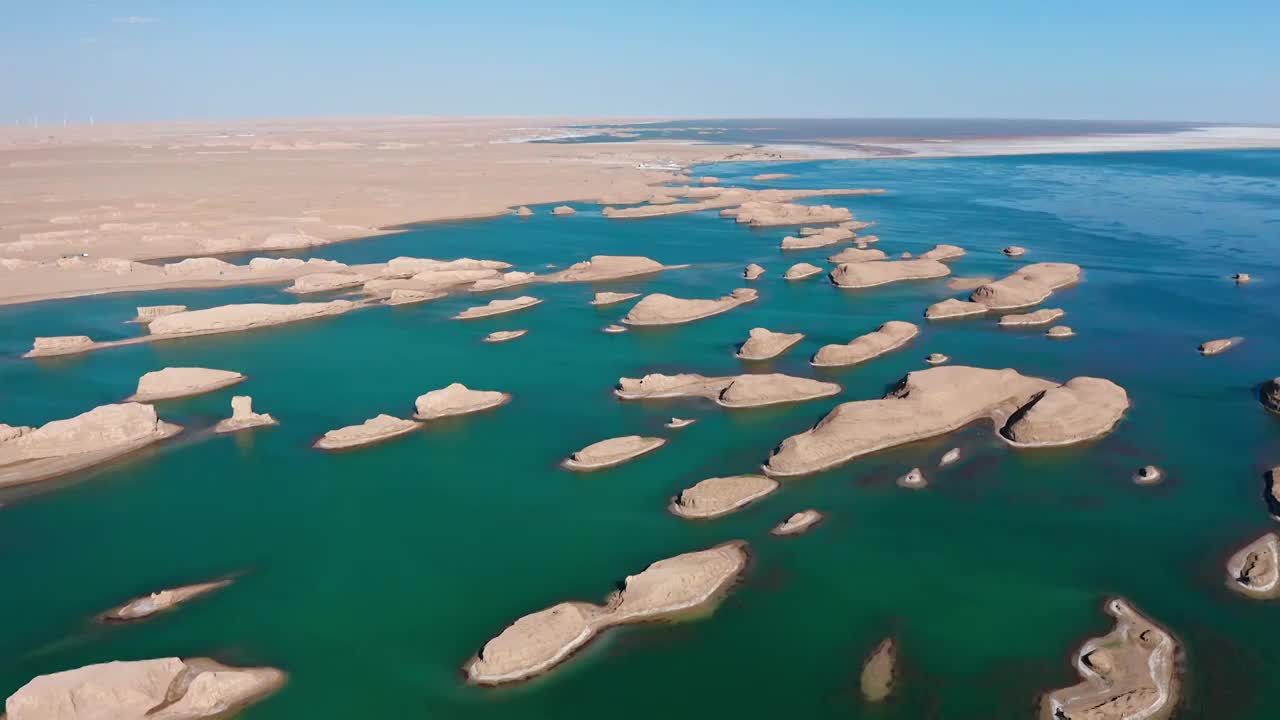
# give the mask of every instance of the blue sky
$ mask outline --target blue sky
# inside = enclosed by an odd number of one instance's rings
[[[0,0],[0,120],[97,116],[101,120],[311,116],[443,115],[623,115],[737,117],[1017,117],[1280,122],[1280,2],[1133,0],[1053,2],[860,2],[716,0],[662,4],[603,0],[520,2],[450,0],[338,2],[286,0],[150,2],[142,0]]]

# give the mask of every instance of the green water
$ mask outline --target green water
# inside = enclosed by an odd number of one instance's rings
[[[587,204],[572,218],[537,216],[440,225],[322,249],[312,254],[355,263],[399,256],[503,258],[528,271],[604,253],[640,254],[694,267],[631,283],[523,287],[546,302],[528,312],[463,323],[448,318],[476,297],[365,311],[274,330],[116,348],[62,361],[17,359],[37,333],[127,337],[135,304],[292,301],[275,287],[121,295],[0,308],[0,422],[35,425],[128,396],[142,372],[181,364],[241,371],[248,382],[204,397],[159,403],[160,415],[187,428],[179,438],[99,471],[0,494],[0,613],[0,692],[7,696],[33,676],[113,659],[208,655],[236,664],[272,664],[291,673],[287,688],[242,714],[252,720],[613,717],[1030,718],[1041,691],[1075,681],[1068,657],[1082,639],[1109,627],[1100,605],[1116,593],[1173,630],[1184,646],[1187,694],[1178,718],[1271,718],[1280,674],[1280,604],[1241,600],[1223,587],[1223,558],[1274,524],[1263,503],[1261,471],[1280,460],[1280,421],[1259,409],[1255,385],[1280,373],[1275,327],[1280,298],[1280,152],[1224,152],[820,163],[767,167],[797,174],[779,187],[886,187],[888,195],[835,199],[878,225],[882,249],[918,253],[944,241],[968,248],[955,275],[1003,275],[1021,264],[997,253],[1011,243],[1030,249],[1023,261],[1069,261],[1084,267],[1085,282],[1050,299],[1079,335],[1065,342],[996,327],[992,318],[924,325],[923,308],[954,293],[935,280],[849,293],[817,279],[785,285],[779,276],[793,261],[821,261],[831,249],[780,254],[782,230],[750,231],[713,215],[608,222]],[[726,518],[694,524],[666,513],[669,496],[705,477],[754,471],[778,440],[805,429],[841,400],[874,398],[935,350],[962,364],[1012,368],[1043,377],[1106,376],[1127,388],[1134,406],[1112,436],[1065,450],[1010,451],[982,427],[868,457],[819,475],[786,481],[779,493]],[[711,618],[614,630],[551,674],[517,687],[478,690],[462,682],[462,662],[514,618],[564,599],[599,600],[621,579],[655,560],[737,538],[749,541],[753,561],[742,583]],[[843,384],[842,396],[780,409],[726,411],[704,401],[621,403],[610,395],[616,379],[652,371],[743,372],[732,351],[754,325],[809,335],[780,361],[752,367],[812,377],[807,358],[822,344],[847,341],[891,319],[919,320],[923,332],[908,348],[855,368],[815,374]],[[510,405],[364,450],[328,455],[308,447],[322,432],[385,412],[406,416],[416,395],[455,381],[514,394]],[[627,308],[588,306],[593,290],[631,290],[710,298],[735,288],[747,261],[767,266],[758,302],[686,327],[602,334]],[[139,593],[243,571],[234,586],[148,623],[100,628],[90,616]],[[670,436],[667,447],[614,470],[579,475],[556,467],[565,454],[604,437],[634,433]],[[884,706],[865,706],[856,685],[862,657],[887,633],[899,638],[902,673],[897,695]],[[281,426],[226,438],[209,434],[235,392],[249,393]],[[928,469],[953,445],[966,455],[922,492],[900,490],[892,480],[914,465]],[[767,534],[781,518],[810,506],[829,517],[807,535],[783,540]],[[1128,475],[1146,462],[1163,466],[1170,478],[1157,487],[1135,487]],[[1247,342],[1217,358],[1199,357],[1198,342],[1241,334]],[[726,165],[699,169],[743,185],[765,165]],[[497,346],[479,342],[492,329],[529,328],[527,337]],[[676,434],[661,427],[672,414],[700,420]],[[1240,270],[1259,279],[1243,288],[1223,279]]]

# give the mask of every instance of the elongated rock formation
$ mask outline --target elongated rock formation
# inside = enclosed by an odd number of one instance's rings
[[[986,277],[956,277],[947,281],[946,285],[949,289],[956,290],[968,290],[970,291],[994,281],[994,278]]]
[[[589,260],[576,263],[562,271],[546,276],[545,280],[549,282],[604,282],[651,274],[683,266],[666,266],[652,259],[641,256],[618,256],[596,255]]]
[[[1064,263],[1038,263],[1025,266],[1014,273],[1000,280],[978,287],[970,296],[971,301],[980,303],[993,310],[1021,308],[1036,305],[1048,298],[1055,290],[1075,284],[1082,277],[1079,265]]]
[[[263,303],[226,305],[207,309],[182,312],[161,316],[151,321],[147,327],[151,336],[181,336],[240,331],[342,314],[356,308],[360,305],[343,299],[322,303],[268,304]]]
[[[722,215],[735,217],[738,224],[748,224],[753,227],[776,227],[781,226],[832,223],[838,223],[852,219],[852,213],[846,208],[827,205],[802,205],[784,202],[757,201],[747,201],[730,212],[722,211]]]
[[[229,578],[214,581],[188,585],[162,590],[138,597],[105,612],[101,616],[102,620],[109,622],[131,622],[145,619],[159,613],[174,609],[179,605],[195,598],[226,587],[233,581]]]
[[[315,448],[325,450],[338,450],[365,446],[386,441],[413,432],[421,427],[420,423],[384,414],[380,414],[360,424],[344,427],[329,431],[313,444]]]
[[[52,421],[38,428],[0,425],[0,487],[43,480],[104,463],[178,433],[183,428],[160,420],[151,404],[126,403],[101,406],[72,418]]]
[[[771,359],[784,353],[805,337],[804,333],[780,333],[771,331],[764,328],[754,328],[749,332],[749,336],[737,352],[737,357],[741,359],[759,361]]]
[[[137,316],[130,322],[141,323],[148,323],[157,317],[186,311],[188,306],[182,305],[162,305],[158,306],[137,306]]]
[[[230,667],[206,658],[170,658],[104,663],[37,677],[9,697],[5,706],[7,720],[195,720],[225,717],[273,692],[285,683],[285,673],[270,667],[242,668]]]
[[[786,270],[784,274],[784,280],[794,281],[801,280],[823,273],[823,268],[804,262],[795,264]]]
[[[531,272],[509,271],[498,276],[479,279],[470,286],[470,292],[487,292],[501,290],[526,285],[537,279],[536,274]]]
[[[746,543],[735,541],[701,551],[684,554],[656,562],[637,575],[627,577],[621,590],[609,596],[603,605],[578,602],[564,602],[520,618],[487,643],[464,669],[470,681],[479,684],[493,685],[523,680],[547,671],[565,660],[600,633],[615,625],[658,620],[714,604],[733,584],[747,565]]]
[[[599,292],[595,294],[590,304],[598,306],[607,306],[626,301],[640,296],[640,293]]]
[[[771,534],[777,536],[791,536],[803,533],[823,520],[823,516],[819,511],[812,509],[807,509],[793,514],[781,523],[770,530]]]
[[[503,405],[510,401],[511,396],[505,392],[472,390],[460,383],[452,383],[444,388],[428,392],[416,398],[414,418],[420,420],[434,420],[442,418],[478,412]]]
[[[56,356],[82,353],[94,348],[95,343],[89,336],[79,335],[72,336],[36,337],[33,342],[33,348],[23,355],[27,358],[50,357]]]
[[[987,313],[989,309],[980,303],[959,300],[954,298],[950,298],[928,306],[924,314],[925,318],[929,320],[937,320],[950,319],[980,315]]]
[[[1228,587],[1238,593],[1254,599],[1280,599],[1280,536],[1275,533],[1266,533],[1231,556],[1227,563],[1227,575]]]
[[[737,476],[708,478],[684,490],[672,500],[669,509],[673,514],[690,519],[707,519],[730,513],[775,491],[779,486],[778,481],[763,475],[741,475]]]
[[[949,267],[936,260],[922,259],[892,261],[888,260],[840,264],[830,275],[831,282],[839,288],[868,288],[901,281],[937,278],[949,275],[951,271]]]
[[[958,246],[945,244],[939,244],[930,250],[920,255],[920,259],[928,259],[942,261],[956,259],[965,255],[966,251],[962,248]]]
[[[483,306],[469,308],[455,315],[454,319],[471,319],[508,313],[526,309],[541,303],[541,299],[529,296],[522,296],[517,298],[494,300]]]
[[[1006,314],[1001,317],[998,324],[1006,327],[1031,326],[1044,325],[1054,322],[1064,316],[1064,310],[1057,308],[1046,308],[1023,314]]]
[[[754,290],[740,287],[730,294],[717,299],[683,299],[664,294],[649,294],[635,305],[622,320],[625,325],[643,326],[681,324],[717,315],[757,299],[758,293]]]
[[[896,655],[896,648],[893,638],[885,638],[870,654],[864,664],[860,679],[860,684],[864,698],[870,702],[881,702],[887,699],[892,692],[895,677]]]
[[[1122,599],[1112,599],[1106,603],[1106,612],[1116,618],[1116,625],[1108,635],[1086,641],[1077,653],[1074,664],[1083,681],[1074,686],[1050,692],[1041,699],[1040,720],[1169,720],[1178,701],[1179,681],[1177,673],[1177,643],[1170,634],[1140,614]]]
[[[499,331],[495,331],[488,334],[483,340],[483,342],[490,343],[502,343],[517,339],[528,333],[527,329],[518,329],[520,330]]]
[[[666,444],[666,439],[631,435],[612,438],[594,443],[574,453],[561,464],[566,469],[584,471],[602,469],[618,465],[657,449]]]
[[[236,384],[245,380],[245,376],[237,372],[204,368],[170,367],[144,374],[139,380],[135,394],[127,400],[133,402],[152,402],[160,400],[203,394]]]
[[[1232,337],[1207,341],[1198,346],[1198,350],[1202,355],[1209,356],[1216,355],[1236,346],[1245,339],[1241,337]]]
[[[791,236],[785,237],[781,242],[780,246],[782,250],[798,250],[825,247],[849,240],[854,238],[855,232],[841,227],[827,227],[813,233],[801,233],[800,237]]]
[[[306,294],[335,291],[360,286],[372,278],[363,274],[346,272],[338,273],[332,271],[298,276],[291,285],[284,291],[296,294]]]
[[[744,408],[805,401],[833,395],[840,392],[840,386],[834,383],[773,373],[769,374],[751,374],[723,377],[710,377],[694,374],[665,375],[649,374],[640,379],[620,378],[615,394],[621,399],[632,400],[685,397],[701,397],[712,400],[725,408]]]
[[[849,247],[827,258],[828,262],[837,264],[871,262],[885,260],[887,257],[886,253],[878,249],[869,249]]]
[[[748,281],[755,280],[764,275],[765,269],[757,264],[753,263],[746,266],[743,273],[743,278]]]
[[[813,366],[845,366],[861,363],[902,347],[917,335],[919,331],[915,324],[899,321],[888,321],[875,331],[858,337],[846,344],[834,344],[821,347],[811,360]]]
[[[1056,382],[1021,375],[1013,369],[996,370],[959,366],[939,366],[910,373],[882,399],[848,402],[837,406],[813,428],[783,441],[772,453],[765,466],[766,473],[779,477],[814,473],[873,452],[948,433],[983,418],[991,420],[1001,437],[1032,448],[1086,441],[1112,430],[1128,401],[1122,389],[1107,381],[1080,377],[1060,387]],[[1042,407],[1035,409],[1054,388],[1062,388]]]

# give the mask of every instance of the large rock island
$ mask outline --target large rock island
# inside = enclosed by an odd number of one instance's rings
[[[855,289],[872,287],[902,281],[943,277],[951,273],[951,269],[940,261],[930,259],[892,260],[844,263],[830,273],[830,281],[838,287]]]
[[[160,400],[183,397],[211,392],[242,382],[246,377],[238,372],[204,368],[178,367],[170,367],[157,371],[148,372],[140,378],[134,395],[127,399],[132,402],[152,402]]]
[[[779,486],[778,481],[763,475],[743,475],[737,476],[707,478],[684,490],[672,500],[669,509],[673,514],[690,519],[704,519],[716,517],[736,510],[775,491]]]
[[[717,315],[749,302],[755,301],[758,296],[757,291],[745,288],[738,288],[728,295],[715,299],[683,299],[660,293],[647,295],[634,306],[622,320],[623,324],[639,326],[681,324]]]
[[[845,366],[864,362],[901,347],[915,337],[919,331],[915,324],[899,321],[887,321],[878,330],[858,337],[846,344],[835,344],[822,346],[810,361],[812,365],[822,367]]]

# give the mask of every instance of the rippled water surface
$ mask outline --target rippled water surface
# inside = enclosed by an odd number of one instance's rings
[[[117,348],[70,359],[35,362],[16,358],[37,333],[127,337],[136,304],[294,301],[274,287],[119,295],[0,308],[0,422],[35,425],[128,396],[141,373],[167,366],[204,366],[245,372],[248,382],[207,396],[160,403],[161,416],[187,427],[179,438],[100,471],[3,494],[0,512],[0,692],[6,696],[33,676],[111,659],[201,655],[288,670],[289,686],[242,715],[253,720],[368,718],[789,717],[978,720],[1031,717],[1040,692],[1075,681],[1068,657],[1082,638],[1107,630],[1103,599],[1120,594],[1178,635],[1184,649],[1185,697],[1178,718],[1272,718],[1280,664],[1280,604],[1240,600],[1224,587],[1223,557],[1274,525],[1262,501],[1262,470],[1280,462],[1280,420],[1259,409],[1256,385],[1280,373],[1280,153],[1237,151],[714,166],[698,170],[744,186],[756,172],[794,172],[777,187],[885,187],[887,195],[830,199],[877,223],[883,250],[919,253],[943,241],[968,248],[954,274],[1002,276],[1027,261],[1078,262],[1086,279],[1045,304],[1064,308],[1077,337],[1053,342],[1036,330],[1002,331],[991,318],[924,325],[923,308],[954,293],[940,279],[843,292],[818,279],[786,285],[780,275],[794,261],[822,262],[831,249],[782,254],[776,247],[788,230],[747,230],[713,214],[609,222],[588,204],[577,215],[453,223],[319,249],[313,255],[357,263],[400,256],[497,258],[539,272],[599,253],[638,254],[693,267],[630,283],[525,287],[546,302],[519,314],[467,322],[448,319],[461,308],[491,299],[459,296],[418,306],[373,309],[272,330]],[[875,398],[930,354],[1062,380],[1079,375],[1106,376],[1127,388],[1134,406],[1113,434],[1098,442],[1062,450],[1011,451],[981,425],[795,480],[751,508],[707,523],[679,520],[664,509],[671,495],[705,477],[754,471],[776,442],[808,427],[839,401]],[[709,619],[613,630],[554,673],[520,686],[488,691],[464,685],[459,666],[511,620],[563,599],[597,600],[652,561],[735,538],[749,541],[753,561],[741,584]],[[842,396],[780,409],[728,411],[699,400],[623,404],[610,395],[617,378],[653,371],[744,372],[732,351],[754,325],[809,335],[781,360],[748,368],[827,378],[843,384]],[[364,450],[328,455],[308,447],[322,432],[385,412],[407,416],[416,395],[455,381],[514,394],[510,405]],[[627,308],[588,306],[593,290],[631,290],[710,298],[734,289],[747,262],[765,265],[758,302],[686,327],[602,334]],[[91,616],[139,592],[243,572],[234,586],[146,624],[99,628]],[[909,347],[855,368],[815,373],[806,360],[822,344],[848,341],[893,318],[921,322],[922,333]],[[667,447],[614,470],[580,475],[556,467],[564,455],[598,439],[632,433],[670,436]],[[856,681],[863,657],[888,634],[898,637],[902,664],[897,694],[882,707],[864,705]],[[226,438],[208,434],[234,392],[249,393],[281,426]],[[813,506],[829,519],[799,538],[773,539],[767,530],[790,513]],[[1244,345],[1211,359],[1196,354],[1200,341],[1244,335]],[[1164,485],[1135,487],[1129,473],[1148,462],[1167,469]],[[927,491],[903,491],[892,480],[917,465],[932,479]],[[521,328],[530,334],[506,345],[481,344],[488,331]],[[936,459],[952,445],[965,449],[961,464],[937,472]],[[678,434],[661,427],[672,414],[700,420]],[[998,253],[1010,243],[1029,248],[1021,262]],[[1224,278],[1241,270],[1258,279],[1241,288]]]

